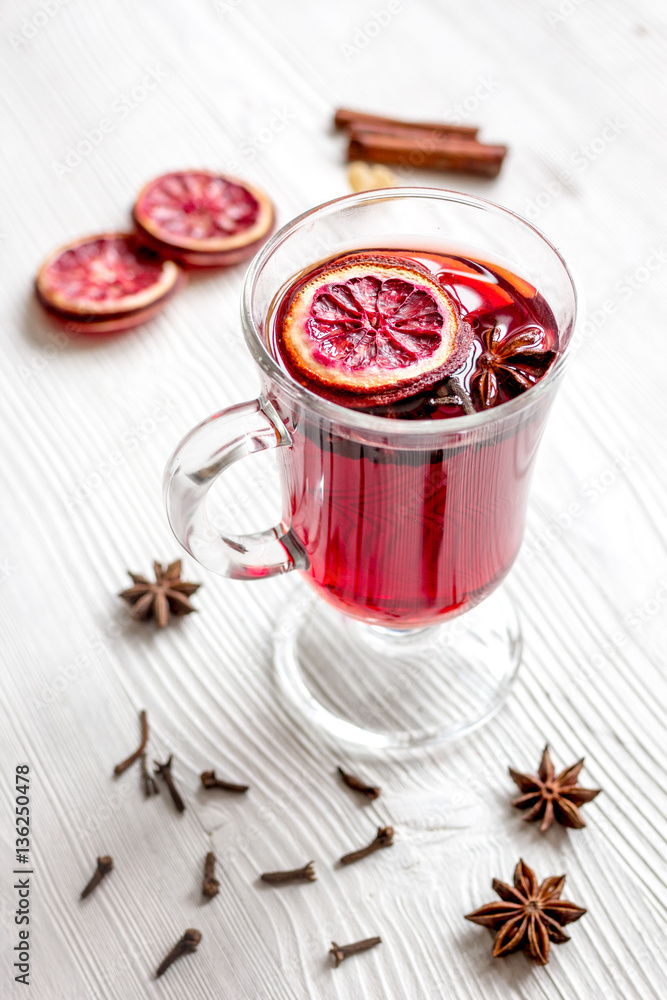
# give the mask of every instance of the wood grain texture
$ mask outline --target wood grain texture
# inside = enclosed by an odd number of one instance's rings
[[[40,3],[6,0],[0,29],[3,184],[0,192],[1,448],[0,608],[2,613],[0,998],[24,995],[12,978],[12,773],[17,761],[32,765],[34,864],[32,997],[38,1000],[102,1000],[145,997],[246,1000],[400,1000],[591,1000],[664,998],[667,986],[667,809],[665,637],[667,472],[664,337],[667,22],[658,1],[471,0],[467,5],[404,0],[377,31],[379,3],[246,0],[68,3],[34,22]],[[245,585],[219,580],[190,562],[186,575],[205,584],[194,600],[201,611],[159,634],[126,621],[115,595],[134,572],[178,556],[162,508],[160,475],[181,434],[210,412],[256,394],[257,379],[239,336],[238,305],[243,269],[196,278],[162,315],[135,333],[92,343],[56,339],[30,298],[34,270],[49,249],[82,233],[124,228],[135,191],[154,174],[193,164],[237,172],[273,194],[281,221],[346,191],[343,138],[329,128],[336,104],[426,120],[459,114],[489,142],[507,142],[511,152],[497,182],[420,173],[414,180],[481,194],[529,216],[564,250],[585,299],[573,363],[545,436],[536,472],[525,546],[508,585],[522,610],[526,659],[509,703],[495,721],[453,747],[410,760],[379,759],[362,765],[384,794],[366,805],[336,781],[335,765],[359,766],[291,723],[276,700],[270,664],[271,630],[295,583],[288,579]],[[542,876],[567,871],[567,896],[590,910],[544,970],[518,956],[493,962],[490,936],[461,917],[491,898],[490,878],[508,879],[519,854]],[[533,768],[547,738],[559,764],[586,754],[585,784],[603,787],[581,832],[554,830],[543,838],[510,807],[506,765]],[[165,794],[144,802],[134,769],[114,781],[112,766],[133,748],[142,706],[149,710],[154,758],[175,754],[175,771],[189,808],[178,816]],[[234,473],[220,504],[240,530],[275,519],[271,466],[263,455]],[[397,845],[346,871],[332,867],[339,854],[369,839],[380,822],[394,825]],[[257,885],[259,872],[301,864],[316,859],[318,882],[275,889]],[[200,949],[153,984],[149,976],[189,925],[203,931]],[[333,971],[327,953],[332,938],[342,943],[376,934],[383,945]],[[252,787],[242,798],[201,791],[197,774],[210,767]],[[54,167],[106,117],[114,128],[62,177]],[[83,905],[77,896],[101,854],[112,853],[116,869]],[[219,896],[204,904],[199,893],[203,857],[212,848],[218,855]],[[148,72],[155,87],[134,95]],[[258,503],[234,502],[234,489]]]

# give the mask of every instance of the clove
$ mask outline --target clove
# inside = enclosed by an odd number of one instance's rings
[[[372,801],[380,796],[380,788],[369,785],[356,776],[344,772],[342,768],[338,766],[337,770],[343,781],[348,787],[363,794]]]
[[[93,875],[80,894],[81,899],[85,898],[98,886],[103,879],[113,868],[113,860],[111,856],[102,856],[97,858],[97,867]]]
[[[200,931],[191,928],[186,930],[185,934],[164,959],[159,966],[156,972],[156,978],[161,977],[174,961],[184,956],[195,952],[202,936]]]
[[[147,756],[145,752],[141,754],[141,761],[140,765],[141,771],[141,778],[145,797],[149,797],[153,795],[159,794],[160,790],[158,785],[154,778],[150,773],[147,766]]]
[[[313,866],[315,862],[310,861],[307,865],[300,869],[264,873],[260,877],[262,881],[273,884],[279,884],[288,883],[301,880],[314,882],[316,879],[316,874]]]
[[[208,852],[205,859],[204,868],[204,873],[202,887],[203,895],[210,899],[214,898],[218,894],[220,882],[215,877],[215,868],[216,860],[214,852]]]
[[[171,771],[173,755],[170,755],[168,759],[163,765],[154,760],[155,766],[155,774],[160,776],[165,781],[176,809],[180,812],[185,811],[186,806],[178,790],[175,785]]]
[[[455,377],[451,377],[436,390],[436,398],[434,402],[453,404],[459,404],[466,415],[474,414],[476,411],[469,394],[463,387],[460,381]]]
[[[376,837],[370,844],[363,848],[347,854],[340,858],[340,863],[344,865],[353,863],[366,857],[378,849],[393,846],[393,838],[394,832],[392,827],[379,827]]]
[[[371,949],[382,942],[381,937],[377,936],[341,946],[332,941],[332,946],[329,952],[334,957],[334,964],[336,968],[350,955]]]
[[[114,773],[117,777],[126,770],[144,753],[148,740],[149,734],[149,730],[146,710],[140,711],[141,737],[141,741],[139,746],[130,756],[114,767]]]
[[[244,793],[249,790],[249,786],[228,782],[217,778],[214,770],[201,772],[200,779],[202,784],[205,789],[220,789],[232,792]]]

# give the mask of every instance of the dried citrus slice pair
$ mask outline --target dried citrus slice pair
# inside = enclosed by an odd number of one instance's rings
[[[225,267],[252,256],[274,228],[273,204],[262,191],[234,178],[202,170],[169,173],[149,183],[140,193],[132,212],[138,232],[103,234],[76,240],[49,255],[37,274],[37,297],[47,313],[74,333],[110,333],[130,329],[152,317],[187,280],[183,268]]]
[[[428,271],[399,257],[360,254],[336,260],[305,280],[291,296],[280,317],[278,334],[281,353],[292,375],[319,394],[354,408],[384,405],[420,392],[456,371],[464,362],[472,344],[473,328],[460,317],[457,306]]]

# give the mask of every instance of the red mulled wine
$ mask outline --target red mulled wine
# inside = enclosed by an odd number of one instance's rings
[[[309,556],[308,579],[335,607],[365,621],[397,628],[411,628],[436,622],[468,608],[494,589],[512,565],[521,541],[533,457],[543,426],[542,413],[530,409],[503,421],[491,432],[474,420],[474,412],[495,410],[538,383],[558,354],[558,333],[550,305],[532,285],[499,265],[459,253],[369,249],[330,260],[299,276],[276,304],[270,334],[276,357],[295,380],[317,394],[352,409],[387,419],[414,422],[410,444],[379,445],[354,433],[325,434],[315,415],[306,410],[290,418],[291,449],[285,449],[285,516]],[[433,420],[444,421],[442,435],[434,433]],[[453,434],[446,421],[462,416]]]

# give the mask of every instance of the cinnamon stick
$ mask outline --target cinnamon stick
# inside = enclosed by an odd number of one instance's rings
[[[347,130],[348,135],[358,131],[370,134],[388,135],[403,138],[412,144],[419,142],[428,142],[432,140],[457,138],[472,141],[476,140],[472,134],[454,131],[443,126],[429,128],[425,127],[419,127],[404,123],[392,123],[384,124],[360,122],[350,126]]]
[[[479,131],[476,127],[447,123],[417,122],[410,122],[383,116],[340,108],[335,111],[334,123],[336,127],[346,129],[358,128],[369,131],[412,133],[425,131],[474,139]]]
[[[497,176],[508,148],[503,145],[489,145],[480,143],[475,140],[454,136],[438,137],[431,134],[417,134],[414,139],[401,135],[384,134],[366,131],[361,128],[354,128],[349,131],[348,161],[363,160],[370,162],[399,165],[408,168],[463,171],[492,178]]]

